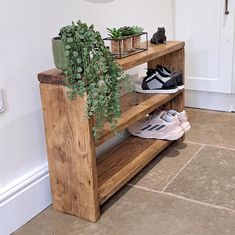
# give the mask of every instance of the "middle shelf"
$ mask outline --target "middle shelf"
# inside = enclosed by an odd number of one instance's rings
[[[171,100],[177,96],[181,94],[182,94],[183,90],[181,90],[176,93],[172,94],[140,94],[142,93],[127,94],[121,97],[121,108],[122,114],[117,123],[117,129],[120,131],[124,130],[125,128],[139,120],[149,113],[152,112],[158,108]],[[96,147],[97,146],[103,143],[114,135],[113,131],[109,123],[105,123],[104,128],[103,134],[98,140],[96,143]]]

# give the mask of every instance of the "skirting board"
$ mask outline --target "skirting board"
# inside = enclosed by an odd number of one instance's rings
[[[50,205],[52,201],[51,196],[47,162],[39,167],[31,171],[25,175],[21,177],[12,183],[0,190],[0,235],[6,235],[10,234],[15,231],[26,223]]]
[[[222,111],[229,112],[235,112],[235,95],[218,93],[208,92],[196,91],[190,90],[186,90],[186,106],[189,107],[199,108],[206,109]]]
[[[50,186],[48,170],[48,164],[46,161],[45,163],[21,177],[16,180],[2,189],[0,189],[0,235],[7,235],[15,231],[26,223],[46,208],[52,203]],[[120,142],[130,135],[126,132],[122,132],[122,133],[112,138],[108,141],[96,149],[98,157]]]

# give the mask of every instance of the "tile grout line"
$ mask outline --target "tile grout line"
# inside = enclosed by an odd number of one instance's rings
[[[186,163],[178,172],[164,187],[161,191],[165,191],[166,189],[177,177],[185,168],[186,166],[192,162],[192,161],[205,146],[204,144],[202,145],[201,143],[201,146],[192,157],[193,158],[189,159],[190,160],[186,162]]]
[[[212,204],[195,200],[194,199],[190,199],[182,196],[176,195],[175,194],[163,191],[159,191],[152,189],[136,185],[130,183],[126,184],[134,188],[141,189],[145,191],[151,192],[154,193],[158,193],[164,195],[170,196],[175,198],[187,201],[198,204],[206,206],[217,209],[225,210],[231,212],[231,213],[235,213],[235,210],[225,207]]]
[[[186,140],[183,142],[191,144],[204,145],[206,146],[218,148],[228,150],[235,151],[235,148],[232,148],[220,146],[211,144],[203,144],[198,142],[188,141]]]

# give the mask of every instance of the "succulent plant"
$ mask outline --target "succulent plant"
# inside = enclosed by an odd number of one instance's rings
[[[119,29],[121,33],[121,36],[125,36],[123,37],[128,36],[134,35],[133,34],[133,30],[131,26],[126,26],[122,27]]]
[[[111,38],[116,39],[120,38],[122,35],[121,34],[121,30],[116,28],[111,28],[113,29],[107,28],[108,34]]]
[[[142,27],[138,26],[133,26],[132,29],[133,34],[141,34],[144,30]]]
[[[123,26],[125,27],[117,28],[107,28],[108,34],[111,38],[116,39],[123,37],[131,36],[134,35],[142,33],[144,29],[142,27],[138,26]]]

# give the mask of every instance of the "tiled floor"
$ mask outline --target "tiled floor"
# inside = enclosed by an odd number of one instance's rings
[[[87,222],[81,219],[54,211],[51,207],[47,209],[23,227],[13,234],[18,235],[115,235],[201,235],[235,235],[235,114],[231,114],[193,109],[187,109],[192,126],[192,131],[187,135],[185,143],[175,143],[166,150],[143,170],[124,188],[103,206],[101,220],[95,224]]]

